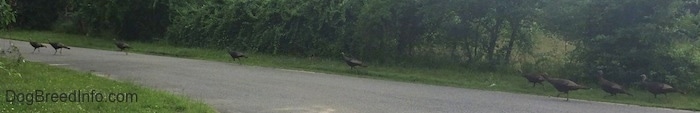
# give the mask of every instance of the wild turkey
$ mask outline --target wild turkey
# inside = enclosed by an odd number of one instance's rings
[[[528,80],[528,82],[532,83],[533,84],[532,87],[535,87],[536,84],[540,84],[540,85],[544,86],[542,82],[546,80],[540,75],[547,75],[546,71],[545,73],[525,73],[520,70],[517,70],[521,73],[521,77],[522,76]]]
[[[570,100],[569,99],[568,96],[568,92],[571,91],[581,89],[590,89],[590,88],[578,84],[572,81],[566,79],[554,78],[550,78],[546,76],[548,75],[542,75],[545,79],[547,81],[554,86],[557,91],[561,93],[556,94],[558,98],[562,93],[566,94],[566,101]]]
[[[37,51],[37,49],[42,47],[46,48],[46,46],[40,43],[36,42],[31,39],[30,40],[29,42],[32,47],[34,47],[34,51],[31,53],[35,53],[33,52]],[[40,53],[40,50],[39,51]]]
[[[626,94],[630,96],[632,96],[633,95],[624,90],[624,88],[620,85],[618,84],[607,80],[602,77],[603,75],[603,71],[601,70],[597,70],[598,74],[596,76],[598,80],[598,82],[602,90],[610,94],[610,95],[607,96],[614,96],[617,94]]]
[[[56,42],[51,42],[50,38],[48,41],[51,46],[55,49],[55,53],[54,54],[55,56],[58,51],[58,49],[61,49],[60,54],[62,54],[62,52],[63,48],[68,49],[69,49],[71,48],[62,43]]]
[[[647,77],[645,74],[643,74],[639,76],[643,77],[642,78],[642,84],[646,89],[648,91],[653,94],[656,99],[658,94],[662,94],[666,95],[668,93],[677,92],[682,94],[686,94],[686,93],[675,88],[669,85],[664,83],[654,82],[647,82]]]
[[[130,45],[122,41],[118,41],[115,39],[112,40],[116,41],[114,43],[120,50],[121,51],[125,52],[126,55],[128,55],[128,51],[127,53],[126,49],[130,49]]]
[[[244,53],[235,51],[229,51],[229,55],[233,58],[234,61],[238,59],[240,62],[240,59],[241,57],[246,58],[248,58]]]
[[[344,60],[348,66],[350,66],[351,69],[355,69],[356,66],[367,67],[366,65],[365,65],[360,61],[356,59],[352,58],[346,56],[344,52],[341,52],[342,57],[343,55]]]

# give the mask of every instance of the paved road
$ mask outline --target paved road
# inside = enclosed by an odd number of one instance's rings
[[[378,80],[317,73],[249,66],[243,66],[236,64],[168,57],[137,54],[131,54],[127,56],[120,52],[89,49],[74,47],[70,50],[64,50],[63,55],[52,55],[53,48],[42,48],[41,53],[31,54],[32,48],[27,42],[13,41],[19,46],[27,59],[31,61],[43,62],[73,69],[85,71],[93,70],[117,80],[128,81],[141,85],[185,95],[204,102],[215,107],[219,112],[226,113],[679,113],[687,111],[665,109],[575,100],[566,102],[559,98],[467,89],[429,85]],[[6,48],[8,40],[0,39],[0,47]],[[139,97],[143,98],[158,98],[156,97]]]

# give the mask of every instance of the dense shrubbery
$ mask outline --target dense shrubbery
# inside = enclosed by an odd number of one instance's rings
[[[592,2],[580,3],[580,7],[572,13],[563,11],[558,13],[549,13],[550,18],[549,29],[565,35],[567,40],[574,43],[577,47],[573,52],[572,57],[575,61],[571,63],[580,64],[582,69],[587,69],[591,73],[597,69],[601,69],[607,72],[610,80],[619,81],[624,84],[629,84],[641,81],[639,75],[644,74],[650,75],[654,80],[665,81],[675,84],[698,84],[698,63],[689,62],[693,59],[699,59],[691,54],[698,51],[690,50],[671,52],[680,48],[673,46],[679,44],[690,44],[680,42],[697,40],[697,37],[689,37],[684,31],[692,30],[695,34],[698,28],[687,27],[687,21],[700,21],[686,16],[697,16],[697,14],[688,13],[685,8],[678,8],[688,5],[680,1],[634,0],[620,0],[616,1],[598,0],[592,0]],[[684,85],[682,89],[690,87],[690,85]],[[559,18],[561,17],[573,17],[571,18]]]
[[[8,25],[16,21],[15,17],[15,13],[12,9],[9,3],[5,0],[0,0],[0,30],[5,29],[7,26]]]
[[[468,68],[490,70],[511,68],[516,63],[533,70],[545,70],[574,79],[589,79],[591,72],[603,68],[609,75],[609,79],[626,84],[633,84],[639,81],[639,74],[646,73],[654,80],[669,82],[685,89],[698,89],[700,82],[698,75],[699,54],[696,46],[700,30],[699,2],[691,0],[490,0],[299,0],[121,0],[47,0],[35,2],[10,0],[17,15],[18,21],[12,25],[20,28],[41,29],[53,28],[64,32],[88,34],[112,34],[121,38],[146,41],[161,41],[181,46],[209,48],[227,50],[244,50],[256,52],[307,57],[326,57],[337,58],[342,50],[364,60],[377,63],[434,67],[462,65]],[[534,36],[553,36],[572,44],[576,47],[567,58],[556,58],[533,53]],[[535,56],[534,60],[514,62],[521,54]],[[10,22],[4,18],[2,22]]]
[[[168,28],[167,37],[167,41],[175,44],[194,47],[203,47],[221,49],[225,49],[248,50],[269,53],[275,53],[299,55],[303,56],[320,55],[328,56],[330,53],[338,54],[344,38],[349,37],[349,27],[352,22],[348,21],[345,16],[350,15],[345,7],[349,6],[348,1],[342,0],[319,0],[297,1],[240,1],[236,0],[218,1],[197,1],[184,2],[180,1],[171,3],[173,14],[173,23]]]

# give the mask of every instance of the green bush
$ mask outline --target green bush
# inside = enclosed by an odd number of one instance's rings
[[[16,21],[15,18],[15,12],[10,5],[6,0],[0,0],[0,30],[3,29],[5,29],[7,26]]]
[[[176,2],[171,2],[171,10],[174,11],[172,20],[173,24],[168,27],[167,40],[175,44],[192,47],[202,47],[224,49],[247,50],[270,53],[278,53],[305,56],[336,54],[340,43],[339,39],[347,36],[342,32],[346,32],[345,28],[349,23],[345,18],[346,9],[342,2],[350,2],[343,0],[333,0],[329,1],[323,0],[299,1],[254,1],[227,0],[223,1],[198,1]]]

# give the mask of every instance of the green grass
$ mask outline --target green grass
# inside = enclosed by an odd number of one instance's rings
[[[557,93],[550,84],[545,84],[545,89],[541,86],[533,87],[527,83],[525,79],[511,72],[490,73],[486,72],[472,71],[457,67],[452,68],[432,69],[402,67],[394,66],[370,65],[370,67],[357,70],[351,70],[338,58],[324,59],[326,58],[306,58],[252,53],[250,58],[243,60],[242,65],[249,65],[301,70],[328,73],[360,77],[389,80],[419,83],[486,90],[499,91],[529,94],[551,96]],[[700,96],[692,94],[688,95],[671,94],[658,98],[654,98],[648,92],[639,90],[632,90],[633,97],[624,96],[608,97],[602,97],[606,94],[594,84],[584,84],[595,88],[591,90],[574,91],[570,93],[570,98],[598,101],[631,104],[646,106],[660,107],[691,110],[700,110]],[[0,33],[0,37],[21,40],[26,40],[31,37],[35,40],[44,41],[49,38],[53,40],[62,42],[70,46],[92,48],[110,50],[116,50],[111,40],[107,39],[89,38],[77,35],[72,35],[40,31],[11,31]],[[147,43],[129,42],[134,48],[134,52],[158,55],[174,56],[181,57],[226,62],[231,62],[230,58],[225,51],[221,50],[175,47],[162,44],[151,44]]]
[[[7,65],[10,61],[5,58],[0,58],[0,62],[4,64],[0,66],[12,69],[22,75],[9,74],[7,70],[0,70],[0,89],[3,93],[0,96],[3,100],[0,106],[0,112],[161,112],[174,113],[178,112],[199,113],[212,113],[217,111],[203,103],[194,101],[183,96],[174,95],[164,91],[154,90],[146,88],[129,83],[116,81],[101,77],[85,72],[80,72],[68,69],[51,66],[41,63],[27,62],[14,66]],[[45,92],[40,95],[48,95],[48,93],[72,93],[77,90],[82,93],[94,90],[106,96],[110,93],[128,93],[135,94],[134,98],[120,102],[109,102],[105,99],[104,102],[87,101],[79,101],[75,102],[65,101],[50,101],[45,97],[43,102],[30,102],[22,101],[6,102],[7,96],[15,97],[6,91],[13,90],[14,94],[25,93],[35,93],[36,89]],[[35,98],[34,100],[39,100],[39,98]]]

